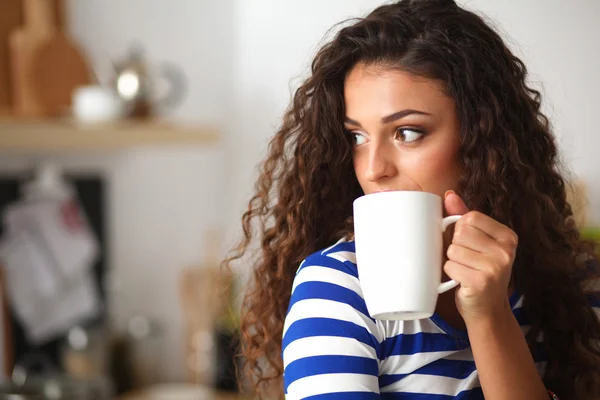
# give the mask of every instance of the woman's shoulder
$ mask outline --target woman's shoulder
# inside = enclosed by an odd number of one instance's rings
[[[384,337],[376,322],[369,315],[360,290],[354,254],[354,242],[341,240],[331,246],[310,255],[301,263],[295,278],[288,312],[285,319],[282,335],[282,354],[284,370],[284,387],[288,398],[319,398],[323,395],[328,398],[379,398],[379,355]]]
[[[303,260],[299,267],[296,276],[308,269],[315,267],[326,268],[321,272],[327,272],[327,269],[335,270],[355,278],[358,278],[357,266],[356,265],[355,246],[354,241],[350,241],[343,238],[331,246],[316,252],[310,255]]]
[[[358,277],[354,254],[354,242],[340,240],[332,246],[314,253],[309,256],[301,263],[293,283],[289,305],[284,328],[284,337],[288,327],[297,322],[301,321],[305,331],[315,329],[322,330],[324,325],[333,324],[338,328],[343,326],[348,331],[348,324],[363,328],[368,336],[378,331],[376,321],[370,317],[364,301]]]

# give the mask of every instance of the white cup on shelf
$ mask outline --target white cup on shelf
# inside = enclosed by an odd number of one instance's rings
[[[116,121],[122,118],[124,114],[124,106],[122,101],[112,89],[96,85],[91,85],[87,86],[81,86],[74,90],[72,100],[72,110],[73,116],[76,122],[87,123],[99,123]]]

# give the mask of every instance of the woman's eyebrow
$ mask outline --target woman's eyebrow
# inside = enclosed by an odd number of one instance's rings
[[[406,109],[381,118],[381,124],[388,124],[392,122],[403,118],[409,115],[415,114],[420,115],[431,115],[431,114],[421,111],[410,109]],[[348,117],[346,117],[344,122],[355,126],[362,127],[362,126],[359,122]]]

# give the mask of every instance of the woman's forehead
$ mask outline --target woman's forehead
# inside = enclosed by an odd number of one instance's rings
[[[434,114],[454,109],[452,100],[444,93],[442,83],[436,80],[429,79],[396,69],[368,66],[359,64],[352,69],[345,79],[344,88],[344,99],[347,113],[359,118],[358,114],[368,109],[377,109],[383,116],[404,109],[412,109]]]

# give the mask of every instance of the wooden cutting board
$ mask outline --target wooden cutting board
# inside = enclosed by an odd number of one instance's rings
[[[71,109],[72,99],[72,93],[77,87],[91,84],[91,76],[90,69],[81,52],[62,30],[57,30],[36,50],[33,56],[33,62],[32,81],[41,106],[49,116],[59,116],[69,114]]]
[[[34,69],[32,79],[38,99],[46,114],[50,116],[59,116],[71,113],[72,95],[73,91],[79,86],[90,84],[92,80],[91,71],[83,54],[73,41],[69,37],[66,32],[67,13],[65,0],[52,0],[54,4],[54,27],[52,36],[40,46],[36,51],[33,58]]]
[[[25,24],[11,33],[9,40],[10,70],[13,99],[13,113],[18,116],[35,117],[44,116],[44,110],[39,101],[33,82],[33,58],[37,49],[51,36],[54,28],[53,17],[54,19],[53,2],[46,0],[22,0]]]
[[[23,22],[23,17],[22,0],[0,0],[0,114],[8,113],[12,105],[12,93],[10,71],[9,42],[9,38],[12,32],[20,26]]]
[[[64,115],[70,112],[72,92],[77,86],[90,84],[90,69],[81,53],[64,32],[65,4],[62,0],[22,0],[24,5],[25,25],[13,33],[10,38],[13,91],[14,95],[14,112],[20,116],[35,117]]]

